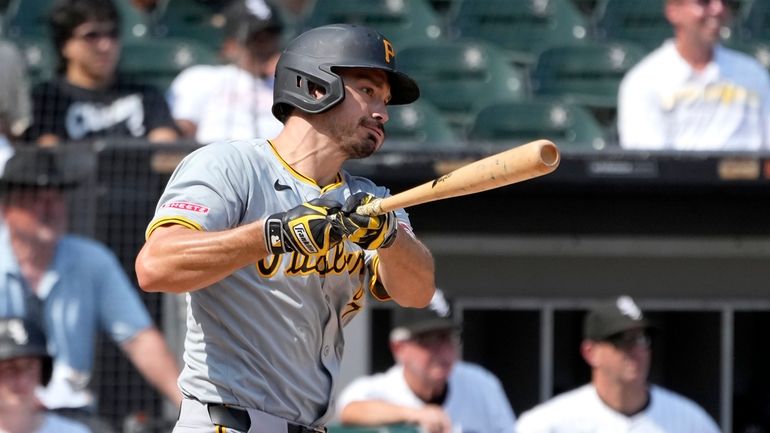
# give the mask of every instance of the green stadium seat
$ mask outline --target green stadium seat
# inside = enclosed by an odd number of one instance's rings
[[[397,57],[398,67],[413,77],[420,86],[422,97],[435,105],[449,123],[452,128],[462,136],[469,122],[480,107],[494,101],[522,100],[529,97],[528,79],[524,69],[515,67],[506,62],[503,54],[492,45],[478,41],[446,41],[436,44],[408,47],[400,52]]]
[[[402,0],[394,1],[372,0],[317,0],[305,23],[305,27],[309,28],[332,23],[342,23],[366,25],[379,31],[393,43],[397,51],[409,45],[429,43],[440,38],[443,32],[441,22],[437,14],[425,0]]]
[[[56,64],[58,59],[52,42],[46,37],[20,36],[11,40],[18,48],[25,60],[30,83],[31,87],[38,83],[52,79],[56,76]]]
[[[5,18],[5,35],[10,38],[29,37],[49,37],[48,18],[55,0],[11,0]],[[149,36],[152,26],[151,15],[142,13],[131,5],[129,0],[113,0],[119,14],[121,22],[121,36],[124,40]]]
[[[223,37],[222,30],[224,23],[224,16],[213,8],[194,0],[168,0],[157,10],[155,30],[157,36],[168,37],[177,37],[196,40],[215,50],[219,50]]]
[[[4,36],[12,39],[23,38],[40,38],[48,36],[48,14],[54,2],[53,0],[10,0],[3,18]]]
[[[570,0],[462,0],[453,16],[451,26],[454,36],[461,38],[469,38],[480,39],[496,44],[506,50],[515,53],[528,53],[531,59],[544,49],[556,45],[579,44],[585,42],[589,35],[589,26],[587,21]]]
[[[665,39],[673,37],[673,31],[671,26],[664,15],[664,0],[602,0],[596,10],[597,36],[603,39],[610,40],[628,41],[642,46],[648,51],[657,48]]]
[[[573,104],[556,101],[531,101],[496,103],[486,107],[479,112],[468,134],[468,140],[475,145],[490,145],[494,147],[511,147],[538,139],[549,139],[561,148],[591,150],[603,150],[606,146],[606,141],[602,127],[587,109]]]
[[[134,80],[139,83],[154,85],[160,90],[165,92],[172,81],[184,68],[199,64],[214,64],[218,62],[216,53],[195,41],[171,38],[156,39],[152,38],[134,40],[124,44],[120,61],[118,67],[118,73],[127,79]]]
[[[770,5],[767,0],[743,0],[739,8],[737,19],[737,24],[739,28],[741,38],[745,40],[770,40]]]
[[[646,55],[646,51],[637,45],[620,43],[594,43],[580,46],[552,47],[539,55],[533,74],[533,87],[536,95],[561,98],[584,106],[599,108],[612,108],[617,106],[617,94],[620,82],[627,71]]]
[[[422,99],[408,105],[392,106],[388,107],[389,120],[385,126],[387,141],[385,149],[389,151],[401,151],[405,152],[431,150],[438,151],[461,148],[463,144],[437,109],[429,102]]]

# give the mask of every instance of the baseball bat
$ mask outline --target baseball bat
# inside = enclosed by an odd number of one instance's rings
[[[476,193],[524,181],[553,172],[559,166],[560,154],[556,145],[548,140],[536,140],[490,156],[468,164],[426,183],[388,197],[375,199],[369,203],[359,206],[355,212],[361,215],[378,215],[398,209],[443,199]]]

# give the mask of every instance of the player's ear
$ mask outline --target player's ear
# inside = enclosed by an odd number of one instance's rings
[[[580,347],[580,351],[582,356],[588,365],[592,368],[598,366],[596,350],[596,346],[595,342],[588,340],[583,340]]]
[[[390,349],[392,354],[395,361],[400,364],[402,363],[403,353],[404,341],[390,341]]]

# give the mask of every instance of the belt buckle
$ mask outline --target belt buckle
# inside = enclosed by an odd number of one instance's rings
[[[210,403],[206,405],[209,416],[213,424],[222,426],[230,429],[244,432],[248,432],[251,426],[251,420],[248,411],[240,408],[223,404]]]

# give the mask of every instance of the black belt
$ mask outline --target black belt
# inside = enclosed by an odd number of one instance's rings
[[[248,432],[251,425],[251,420],[248,413],[245,409],[240,408],[223,404],[210,403],[206,404],[211,421],[216,425],[222,426],[226,428],[243,432]],[[287,433],[326,433],[326,428],[312,428],[292,423],[287,421]]]

